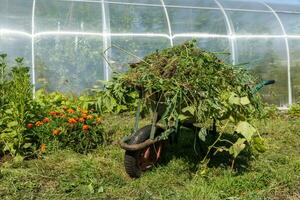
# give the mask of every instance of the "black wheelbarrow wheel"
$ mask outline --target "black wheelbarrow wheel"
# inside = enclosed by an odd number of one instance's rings
[[[133,178],[137,178],[141,176],[142,172],[150,169],[158,163],[161,159],[166,149],[165,149],[167,142],[168,141],[159,141],[155,143],[144,148],[140,150],[132,151],[126,150],[125,155],[124,163],[125,167],[125,169],[128,175]],[[133,135],[128,144],[139,144],[145,141],[150,138],[151,129],[152,125],[148,125],[140,129]],[[159,136],[164,130],[160,127],[157,126],[156,129],[155,136]]]

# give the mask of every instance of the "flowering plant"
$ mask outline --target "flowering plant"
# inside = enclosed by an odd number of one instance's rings
[[[40,152],[43,153],[50,150],[55,150],[61,148],[69,148],[77,152],[84,153],[91,149],[96,148],[99,144],[103,143],[102,118],[96,113],[92,109],[88,110],[84,110],[79,107],[68,107],[62,105],[53,110],[50,111],[47,116],[42,118],[37,121],[28,123],[26,128],[31,132],[32,136],[31,138],[36,138],[36,141],[39,141],[40,148]]]

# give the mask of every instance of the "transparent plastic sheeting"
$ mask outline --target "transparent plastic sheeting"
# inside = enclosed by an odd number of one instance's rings
[[[113,70],[120,71],[126,71],[128,63],[135,62],[144,56],[159,49],[166,48],[196,38],[198,46],[207,50],[218,53],[219,57],[230,63],[237,64],[246,63],[246,66],[264,79],[275,79],[277,83],[264,89],[263,96],[269,102],[284,107],[300,99],[300,81],[297,77],[300,73],[300,5],[290,5],[285,2],[278,4],[271,4],[260,1],[224,0],[90,0],[0,0],[0,52],[8,53],[10,63],[17,56],[24,57],[27,65],[31,67],[32,81],[36,89],[43,87],[50,91],[58,91],[79,93],[94,87],[101,87],[101,80],[108,80],[111,76]]]

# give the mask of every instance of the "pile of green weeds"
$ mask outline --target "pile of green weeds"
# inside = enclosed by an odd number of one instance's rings
[[[207,155],[213,149],[219,152],[227,151],[235,158],[248,145],[258,141],[260,137],[257,129],[252,124],[252,119],[260,119],[262,116],[263,106],[260,98],[253,94],[253,89],[258,82],[258,78],[241,66],[235,66],[222,62],[215,54],[202,50],[197,47],[195,41],[191,41],[177,46],[152,53],[144,58],[139,62],[131,64],[129,70],[124,73],[115,75],[109,89],[113,93],[123,96],[122,91],[135,91],[139,93],[142,101],[146,107],[152,110],[158,109],[161,116],[161,122],[169,129],[177,126],[181,122],[192,121],[195,127],[199,127],[199,137],[203,142],[207,142],[207,139],[211,133],[210,128],[215,124],[219,133],[215,140],[208,147]],[[225,133],[229,130],[234,139],[230,141],[224,138]]]

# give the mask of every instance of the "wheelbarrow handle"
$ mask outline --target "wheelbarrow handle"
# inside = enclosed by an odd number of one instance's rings
[[[253,88],[252,93],[253,94],[255,94],[259,91],[265,86],[272,84],[276,83],[275,82],[275,80],[264,80],[262,81]]]
[[[262,81],[264,85],[264,86],[272,84],[276,83],[275,82],[275,80],[266,80]]]

